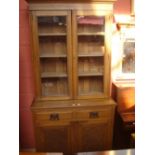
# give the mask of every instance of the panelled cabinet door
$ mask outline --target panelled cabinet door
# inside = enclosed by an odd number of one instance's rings
[[[70,32],[71,26],[71,12],[69,11],[35,11],[37,12],[33,12],[33,26],[32,30],[34,35],[33,34],[34,48],[34,57],[33,55],[35,67],[36,82],[37,90],[36,89],[37,96],[40,96],[44,98],[61,99],[67,99],[72,98],[72,69],[71,71],[72,66],[71,57],[72,59],[71,52],[71,30]]]
[[[71,153],[71,138],[70,133],[71,135],[71,129],[70,124],[65,124],[67,125],[55,126],[45,126],[37,127],[36,132],[37,136],[36,137],[36,147],[38,152],[63,152],[64,155],[70,155]]]
[[[94,121],[96,122],[88,121],[89,122],[83,121],[85,122],[80,122],[77,127],[78,142],[77,149],[80,152],[84,152],[97,151],[101,151],[109,149],[111,149],[111,142],[109,140],[109,132],[108,121]]]
[[[108,34],[108,28],[110,28],[111,19],[107,17],[109,17],[109,13],[105,11],[99,11],[95,10],[83,11],[77,10],[79,11],[73,11],[73,17],[72,15],[73,25],[73,36],[74,34],[73,45],[74,62],[73,64],[75,72],[74,76],[75,84],[75,94],[76,98],[101,98],[107,96],[108,96],[109,84],[109,82],[110,74],[109,70],[110,60],[108,62],[107,60],[109,57],[108,53],[110,53],[109,49],[107,45],[107,44],[109,40],[108,38],[110,34]]]

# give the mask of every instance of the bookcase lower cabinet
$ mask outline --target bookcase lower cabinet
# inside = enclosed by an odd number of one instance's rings
[[[111,149],[112,145],[113,127],[113,121],[115,105],[114,101],[110,99],[99,99],[93,100],[77,100],[69,101],[64,101],[64,103],[57,103],[63,101],[36,101],[32,106],[32,110],[35,130],[36,146],[36,150],[40,152],[62,152],[66,155],[71,155],[77,152],[100,151],[104,150]]]

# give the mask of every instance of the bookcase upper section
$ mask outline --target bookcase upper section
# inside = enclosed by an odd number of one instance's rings
[[[103,98],[110,96],[111,66],[111,37],[112,33],[113,7],[111,1],[93,2],[95,1],[84,3],[54,3],[54,1],[49,1],[53,3],[33,3],[29,4],[32,35],[32,48],[35,79],[35,84],[36,96],[46,99],[58,100],[73,99]],[[108,2],[110,3],[103,3]]]

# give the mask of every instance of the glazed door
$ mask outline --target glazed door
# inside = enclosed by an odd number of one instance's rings
[[[110,74],[109,70],[110,64],[110,60],[106,60],[109,58],[109,54],[110,52],[108,47],[109,35],[110,22],[111,20],[107,12],[103,11],[92,10],[90,11],[74,11],[73,14],[72,18],[73,22],[73,37],[74,35],[73,44],[73,49],[74,59],[73,64],[74,68],[75,94],[75,98],[101,98],[109,95],[109,84],[110,80],[105,81],[105,80],[110,78]]]
[[[69,11],[35,11],[37,12],[33,12],[33,33],[35,34],[35,38],[33,38],[34,51],[34,57],[33,55],[34,60],[35,66],[34,65],[35,70],[37,90],[36,89],[37,96],[40,96],[45,99],[67,99],[72,98],[72,63],[71,40],[71,12]]]

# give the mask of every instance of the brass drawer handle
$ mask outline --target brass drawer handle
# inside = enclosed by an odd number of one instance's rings
[[[89,118],[99,118],[99,113],[97,112],[90,112],[89,114]]]
[[[50,120],[55,120],[53,121],[58,120],[59,120],[59,114],[57,113],[52,114],[50,116]]]

